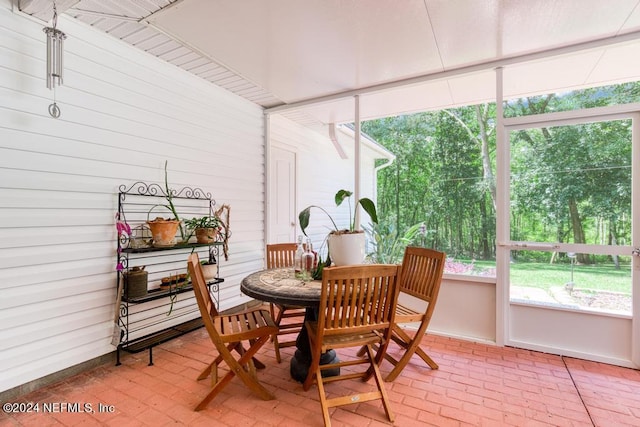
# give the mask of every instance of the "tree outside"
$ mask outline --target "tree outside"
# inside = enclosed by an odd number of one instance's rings
[[[441,111],[419,113],[364,122],[361,129],[396,155],[395,164],[380,171],[378,178],[378,209],[382,227],[375,231],[378,240],[395,241],[399,244],[420,244],[444,251],[448,254],[450,271],[465,274],[495,274],[496,203],[495,168],[495,104],[484,104]],[[631,244],[631,120],[618,120],[580,125],[520,130],[511,134],[511,239],[517,241],[603,244],[608,245]],[[630,295],[630,259],[582,254],[571,257],[564,253],[513,251],[512,280],[520,285],[546,288],[570,282],[565,273],[588,268],[592,277],[598,269],[622,273],[622,279],[611,291]],[[504,103],[505,116],[511,117],[640,101],[640,82],[513,100]],[[560,267],[548,282],[527,280],[527,267],[535,264]],[[599,290],[604,282],[584,279],[582,287]]]

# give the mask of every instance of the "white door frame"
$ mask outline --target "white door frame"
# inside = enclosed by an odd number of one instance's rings
[[[501,344],[522,346],[522,342],[514,342],[511,337],[512,308],[509,292],[509,274],[510,250],[521,248],[528,242],[514,242],[510,240],[510,186],[509,182],[510,170],[510,147],[509,136],[511,131],[535,127],[577,124],[598,121],[632,119],[632,241],[630,246],[610,247],[591,245],[559,244],[555,245],[533,244],[528,248],[539,250],[545,250],[599,253],[619,253],[623,251],[625,255],[631,255],[631,251],[640,245],[640,169],[640,103],[529,116],[502,119],[503,129],[498,133],[497,146],[497,174],[500,178],[497,182],[497,192],[504,196],[499,198],[497,209],[497,245],[496,254],[498,270],[497,279],[497,308],[500,313],[497,335]],[[631,362],[630,367],[640,366],[640,257],[634,256],[632,260],[632,290],[633,296],[631,330]],[[570,349],[556,349],[558,353],[567,354],[571,353]],[[565,310],[570,316],[571,310]],[[548,307],[539,310],[549,310]]]
[[[298,152],[294,149],[276,146],[272,143],[271,134],[271,114],[264,113],[264,156],[265,160],[264,165],[264,211],[263,216],[264,220],[263,233],[263,247],[266,247],[267,242],[272,243],[273,232],[271,225],[273,220],[272,209],[273,195],[271,191],[271,184],[275,178],[272,174],[272,149],[277,149],[293,153],[294,161],[293,182],[293,194],[291,194],[291,202],[294,207],[294,220],[292,225],[294,237],[295,235],[295,228],[297,224],[295,217],[295,212],[297,212],[298,190],[298,172],[299,168],[298,161]]]
[[[277,191],[277,193],[270,192],[269,199],[270,212],[269,217],[271,222],[269,226],[270,231],[268,236],[267,243],[277,243],[296,242],[295,234],[297,222],[296,215],[297,210],[296,199],[297,175],[297,153],[293,150],[272,146],[270,158],[270,184],[275,190],[284,190],[282,177],[284,172],[289,179],[286,182],[288,186],[285,192],[286,201],[284,206],[280,203],[283,196],[281,191]],[[278,213],[282,213],[286,204],[287,212],[286,225],[278,221],[283,219],[278,217]],[[283,239],[282,235],[285,233],[285,226],[288,237]],[[286,165],[289,169],[283,169]]]

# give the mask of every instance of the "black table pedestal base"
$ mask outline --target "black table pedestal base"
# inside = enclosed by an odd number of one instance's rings
[[[292,378],[301,383],[303,383],[306,379],[311,362],[311,352],[307,330],[305,326],[303,326],[296,340],[296,351],[290,362],[290,374]],[[320,356],[320,365],[335,363],[340,363],[335,350],[329,350]],[[307,307],[305,311],[305,323],[308,321],[317,321],[317,308],[313,307]],[[340,368],[335,368],[326,370],[321,373],[323,377],[340,375]]]
[[[293,379],[301,383],[303,383],[306,379],[311,361],[308,357],[305,357],[300,350],[297,349],[290,363],[290,374]],[[321,355],[320,362],[321,365],[340,362],[334,350],[330,350]],[[340,375],[340,368],[334,368],[332,369],[325,370],[321,373],[323,377]]]

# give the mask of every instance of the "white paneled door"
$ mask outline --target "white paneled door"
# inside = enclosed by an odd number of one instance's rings
[[[295,202],[296,174],[296,154],[290,151],[278,148],[271,148],[270,159],[270,201],[269,205],[271,222],[269,229],[269,243],[295,242],[296,219]]]

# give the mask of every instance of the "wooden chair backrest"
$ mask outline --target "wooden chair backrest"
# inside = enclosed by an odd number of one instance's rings
[[[202,269],[197,252],[189,255],[187,263],[188,265],[188,269],[195,296],[200,310],[202,318],[208,330],[209,329],[208,321],[211,325],[209,326],[213,329],[213,318],[219,315],[217,308],[209,292],[202,270]]]
[[[442,252],[431,249],[418,247],[406,247],[400,273],[400,291],[428,302],[430,306],[435,306],[435,301],[438,295],[445,264],[446,254]]]
[[[297,247],[297,243],[279,243],[275,244],[267,244],[266,249],[266,264],[268,269],[275,268],[282,268],[294,266],[295,260],[295,256]]]
[[[318,335],[327,335],[350,334],[357,332],[366,332],[388,328],[393,320],[398,293],[397,278],[398,267],[395,265],[373,264],[369,265],[347,266],[324,268],[323,273],[320,307],[318,318]]]

